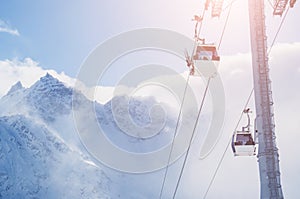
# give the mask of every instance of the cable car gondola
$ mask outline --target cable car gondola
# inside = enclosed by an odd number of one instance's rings
[[[212,44],[205,44],[203,39],[203,43],[198,42],[194,50],[194,54],[192,58],[192,63],[191,74],[195,76],[199,76],[210,77],[214,76],[217,72],[217,69],[219,65],[220,58],[218,55],[216,46]]]
[[[194,58],[195,61],[204,61],[202,60],[209,61],[215,61],[219,62],[220,61],[220,57],[218,56],[216,46],[214,45],[205,44],[201,44],[196,47],[196,52],[193,58]]]
[[[248,118],[248,122],[247,126],[244,127],[243,126],[241,131],[236,131],[232,137],[232,149],[235,156],[252,156],[256,155],[256,147],[255,142],[251,133],[250,128],[250,117],[249,115],[250,109],[246,109],[245,108],[244,113],[246,113]]]

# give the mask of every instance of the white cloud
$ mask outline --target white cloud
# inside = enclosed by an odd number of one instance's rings
[[[4,21],[0,19],[0,32],[3,32],[11,34],[11,35],[20,36],[19,31],[16,29],[11,27],[11,25],[7,22]]]
[[[23,84],[23,86],[28,88],[29,87],[35,83],[40,77],[44,76],[47,72],[52,75],[54,76],[69,86],[73,84],[74,80],[63,73],[63,72],[59,74],[55,71],[53,70],[45,70],[40,67],[38,63],[34,61],[30,58],[26,58],[22,61],[16,60],[8,60],[0,61],[0,96],[1,96],[5,95],[12,85],[19,81]]]
[[[18,60],[6,60],[0,61],[0,97],[4,96],[8,92],[12,85],[20,81],[25,88],[29,88],[32,85],[47,73],[51,74],[51,75],[59,80],[69,87],[73,87],[76,81],[75,79],[68,76],[63,72],[59,73],[53,70],[46,70],[40,67],[38,62],[36,62],[30,58],[26,58],[22,61]],[[87,97],[91,100],[96,100],[101,103],[105,103],[110,100],[113,95],[113,88],[109,87],[104,87],[96,86],[98,87],[89,88],[81,84],[80,87],[80,91],[84,93],[86,97]]]

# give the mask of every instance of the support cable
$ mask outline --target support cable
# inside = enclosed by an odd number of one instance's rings
[[[174,135],[173,135],[171,147],[170,152],[168,157],[168,161],[164,175],[162,186],[160,192],[159,198],[162,199],[163,192],[165,185],[170,163],[171,159],[171,155],[173,151],[174,147],[175,138],[177,133],[178,128],[181,115],[184,101],[185,99],[187,89],[191,73],[190,72],[187,78],[187,81],[185,86],[184,93],[178,117],[175,129]],[[195,33],[194,37],[195,40],[192,53],[192,59],[195,52],[196,45],[197,45],[202,27],[204,15],[205,15],[205,10],[204,8],[201,18],[202,17],[201,22],[197,21],[195,28]],[[200,24],[199,29],[198,26],[199,22]]]
[[[231,136],[228,142],[224,152],[223,153],[215,171],[212,178],[206,191],[204,195],[203,199],[207,199],[206,198],[211,187],[215,179],[218,172],[225,157],[225,155],[230,145],[232,139]],[[253,94],[254,90],[254,87],[251,91],[249,96],[243,109],[244,111],[247,108]],[[242,110],[242,112],[236,126],[234,130],[235,133],[237,129],[238,128],[243,116],[244,112]]]
[[[181,117],[183,105],[185,100],[187,89],[189,82],[190,77],[190,73],[189,72],[187,79],[184,90],[183,94],[183,98],[181,103],[178,117],[176,125],[174,134],[172,140],[171,149],[168,158],[167,166],[165,171],[162,186],[160,192],[159,198],[161,199],[162,197],[163,192],[166,180],[169,167],[169,166],[171,159],[171,155],[173,151],[174,147],[175,138],[177,134],[177,131],[179,126],[179,122]]]
[[[280,31],[285,20],[288,13],[290,7],[288,7],[286,13],[285,11],[284,17],[283,17],[276,33],[274,38],[268,51],[268,55],[269,55],[272,49],[273,45],[274,45]]]
[[[226,11],[229,7],[230,8],[233,3],[237,1],[238,0],[233,0],[229,3],[227,3],[229,4],[225,6],[222,10],[222,12]]]
[[[270,1],[272,0],[268,0],[269,5],[271,6],[274,11],[274,6],[272,2]]]
[[[179,178],[178,178],[174,193],[172,198],[175,199],[179,186],[181,179],[183,175],[183,173],[187,160],[190,149],[192,144],[193,138],[195,134],[197,126],[202,110],[203,106],[204,106],[204,102],[207,94],[210,82],[210,81],[212,77],[209,77],[207,83],[204,93],[199,110],[194,126],[193,130],[189,143],[186,154],[185,155],[184,161],[180,172]]]
[[[233,0],[229,5],[229,9],[226,19],[223,29],[221,35],[219,43],[218,48],[219,49],[222,42],[222,41],[224,34],[226,28],[228,23],[229,17],[231,12],[232,6],[234,2]]]

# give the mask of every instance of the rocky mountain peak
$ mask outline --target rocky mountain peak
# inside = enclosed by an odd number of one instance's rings
[[[23,90],[24,88],[20,81],[19,81],[11,87],[7,94],[8,95],[12,95],[10,94],[14,93],[19,90]]]

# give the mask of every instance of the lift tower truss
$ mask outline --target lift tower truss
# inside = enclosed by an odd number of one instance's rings
[[[267,41],[265,27],[264,0],[248,0],[249,6],[250,30],[251,39],[252,61],[255,98],[256,114],[256,125],[259,144],[258,156],[261,188],[260,199],[283,199],[283,195],[281,187],[278,150],[276,146],[275,137],[275,127],[273,109],[273,105],[271,85],[271,81],[269,77],[269,72],[267,48]]]
[[[278,15],[282,16],[283,13],[287,5],[288,1],[289,0],[275,0],[274,3],[274,8],[273,15]]]
[[[220,15],[222,11],[223,1],[225,0],[212,0],[212,14],[211,12],[212,17],[220,17]]]

